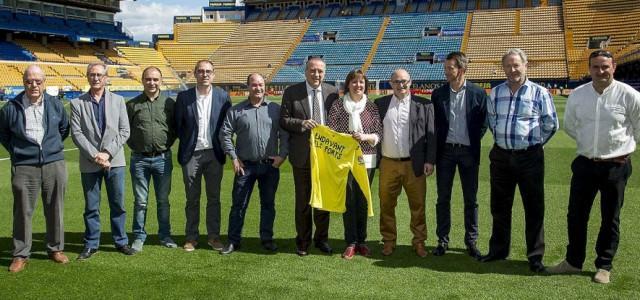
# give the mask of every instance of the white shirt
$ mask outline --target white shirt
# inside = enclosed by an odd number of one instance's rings
[[[640,93],[628,85],[614,80],[611,85],[604,90],[602,94],[597,93],[591,82],[578,87],[569,96],[565,110],[564,125],[566,133],[577,142],[577,153],[585,157],[605,159],[618,157],[632,153],[636,146],[636,140],[640,138]]]
[[[383,120],[382,155],[391,158],[405,158],[410,156],[410,138],[409,140],[410,130],[409,117],[411,96],[409,93],[405,98],[398,100],[394,94],[391,99],[387,112]]]
[[[22,98],[22,105],[24,106],[25,122],[25,133],[27,137],[41,146],[45,131],[43,122],[44,118],[44,97],[41,97],[39,104],[33,104],[25,94]]]
[[[199,95],[196,89],[196,97],[198,120],[198,135],[196,144],[195,151],[209,149],[213,148],[212,142],[212,138],[209,125],[211,116],[212,100],[212,94],[213,88],[211,88],[208,94],[204,95]]]
[[[315,90],[317,94],[317,97],[320,109],[320,113],[322,124],[325,124],[324,109],[323,97],[322,92],[322,84],[315,89]],[[310,110],[310,115],[312,118],[313,114],[313,96],[314,90],[306,81],[306,86],[308,97],[308,102]]]

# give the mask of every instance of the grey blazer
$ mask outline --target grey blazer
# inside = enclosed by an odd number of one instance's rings
[[[122,167],[126,165],[123,147],[130,135],[130,128],[124,99],[120,96],[107,91],[105,91],[105,133],[101,135],[100,130],[94,116],[93,101],[89,93],[82,94],[77,98],[71,100],[71,136],[73,141],[79,149],[80,154],[79,163],[80,172],[85,173],[99,172],[102,168],[94,163],[94,158],[98,152],[105,151],[111,155],[111,167]]]

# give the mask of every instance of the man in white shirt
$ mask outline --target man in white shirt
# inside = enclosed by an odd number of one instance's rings
[[[185,186],[186,203],[185,208],[186,218],[184,251],[193,252],[198,244],[199,235],[200,201],[202,185],[202,180],[204,176],[207,201],[206,212],[207,243],[215,250],[220,251],[224,246],[220,239],[220,192],[225,156],[218,138],[226,112],[231,106],[231,101],[227,92],[213,85],[214,73],[214,64],[207,60],[197,61],[194,71],[197,83],[195,87],[178,94],[174,110],[174,115],[176,134],[179,139],[178,154],[178,162],[182,165],[183,179]]]
[[[610,52],[598,49],[589,56],[589,69],[593,81],[577,88],[570,94],[565,111],[564,126],[567,134],[577,142],[577,157],[572,164],[573,174],[571,184],[567,219],[569,241],[565,260],[556,266],[547,269],[551,273],[576,273],[581,271],[585,257],[588,221],[594,198],[599,190],[601,196],[601,225],[596,244],[597,257],[595,263],[597,270],[593,279],[596,283],[609,283],[613,259],[619,243],[619,218],[624,199],[624,192],[627,181],[631,174],[631,165],[630,156],[635,149],[636,141],[640,136],[640,93],[626,84],[613,80],[616,65]]]
[[[433,172],[436,159],[436,137],[434,123],[434,109],[431,101],[411,94],[411,77],[405,69],[398,69],[393,72],[390,81],[393,91],[393,95],[382,97],[375,100],[383,125],[383,138],[378,153],[380,160],[379,164],[380,230],[383,242],[382,254],[388,256],[392,254],[396,246],[397,234],[395,210],[398,198],[403,188],[407,195],[410,211],[410,228],[413,234],[412,245],[418,257],[425,257],[427,253],[424,245],[427,235],[427,231],[425,211],[426,191],[426,177],[430,176]]]

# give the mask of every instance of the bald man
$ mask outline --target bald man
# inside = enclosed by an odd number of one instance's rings
[[[32,218],[38,195],[42,195],[46,228],[45,240],[49,258],[57,263],[65,264],[70,262],[64,253],[63,203],[67,178],[67,172],[63,152],[63,141],[69,134],[69,123],[63,104],[55,97],[45,94],[45,74],[39,67],[32,65],[25,70],[23,77],[24,91],[6,104],[0,112],[0,141],[10,154],[12,167],[11,177],[14,200],[13,213],[13,259],[9,268],[9,272],[19,272],[24,269],[31,253],[32,239]]]
[[[425,210],[426,192],[426,177],[430,176],[433,172],[436,159],[436,143],[434,123],[434,108],[432,103],[424,98],[416,96],[410,94],[411,78],[407,71],[403,69],[397,69],[392,74],[390,81],[393,91],[393,95],[378,98],[375,102],[379,109],[380,117],[383,123],[383,137],[378,150],[380,174],[379,179],[380,214],[380,230],[383,242],[382,254],[388,256],[392,254],[396,245],[397,233],[395,211],[398,197],[403,187],[407,195],[411,215],[410,228],[413,234],[412,245],[417,256],[424,258],[427,254],[424,244],[427,234]]]
[[[240,247],[242,229],[247,208],[256,180],[260,191],[261,212],[260,217],[260,238],[264,249],[268,251],[276,251],[277,247],[273,240],[273,227],[275,216],[275,198],[280,176],[279,168],[284,161],[288,153],[288,133],[279,127],[280,108],[279,104],[269,101],[266,96],[264,77],[256,73],[248,75],[247,84],[249,92],[248,99],[233,106],[227,113],[220,134],[220,139],[224,152],[232,161],[235,175],[232,196],[232,205],[229,217],[228,237],[229,243],[220,253],[228,255]]]

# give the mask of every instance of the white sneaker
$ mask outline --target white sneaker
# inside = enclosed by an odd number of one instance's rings
[[[548,273],[553,274],[559,274],[574,273],[578,273],[582,271],[581,269],[573,266],[565,260],[562,261],[562,262],[555,266],[549,267],[546,269]]]
[[[135,239],[131,246],[131,248],[137,252],[141,252],[143,247],[144,242],[143,241],[139,239]]]
[[[606,284],[610,283],[610,271],[609,271],[602,269],[597,269],[597,271],[594,276],[593,279],[593,281],[597,283]]]
[[[170,248],[176,248],[179,246],[169,237],[163,238],[165,239],[160,240],[160,244],[165,247]]]

